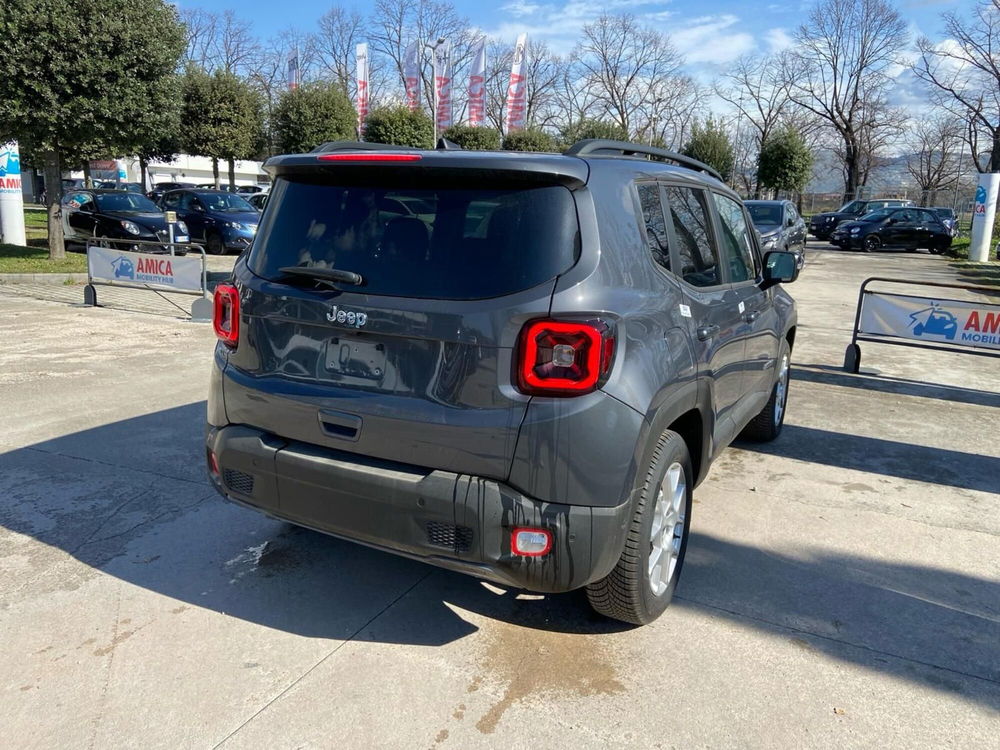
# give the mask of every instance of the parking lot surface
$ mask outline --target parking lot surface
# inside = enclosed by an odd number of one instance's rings
[[[847,375],[841,368],[860,281],[871,274],[947,281],[956,277],[944,259],[920,254],[852,254],[816,244],[792,293],[801,310],[786,427],[778,441],[764,446],[739,443],[726,451],[697,492],[687,562],[674,603],[660,621],[632,629],[591,615],[581,594],[529,596],[300,529],[222,502],[204,479],[202,437],[206,383],[214,340],[210,326],[146,308],[149,292],[126,292],[105,309],[57,302],[64,289],[0,288],[0,687],[0,735],[10,747],[534,748],[798,747],[996,747],[1000,722],[1000,360],[864,344],[862,368],[878,374]]]

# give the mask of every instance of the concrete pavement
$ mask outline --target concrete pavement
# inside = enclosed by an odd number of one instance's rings
[[[203,477],[203,400],[213,338],[209,326],[129,310],[84,308],[0,293],[0,621],[0,736],[15,747],[517,748],[746,746],[753,747],[995,747],[1000,725],[1000,361],[863,344],[863,366],[881,374],[852,376],[840,370],[859,283],[868,274],[952,278],[945,260],[920,254],[849,254],[818,246],[791,292],[801,304],[786,432],[775,444],[730,447],[697,492],[688,558],[674,605],[651,627],[632,629],[594,617],[579,593],[544,598],[513,592],[283,524],[220,501]]]

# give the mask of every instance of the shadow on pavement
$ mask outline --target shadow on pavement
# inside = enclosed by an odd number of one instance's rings
[[[779,438],[773,443],[739,442],[740,449],[764,454],[781,456],[825,465],[940,485],[994,493],[1000,492],[1000,459],[977,454],[875,438],[786,424]]]
[[[802,364],[792,366],[792,379],[827,385],[831,385],[903,395],[943,400],[974,405],[1000,408],[1000,393],[929,383],[907,379],[848,374],[841,369],[825,365]]]
[[[18,546],[23,575],[16,596],[34,600],[53,590],[73,590],[98,571],[191,606],[306,637],[345,639],[427,646],[446,644],[476,633],[479,627],[460,611],[521,627],[563,633],[601,634],[629,629],[591,613],[581,592],[538,598],[490,587],[475,580],[285,524],[221,501],[203,478],[201,436],[205,404],[198,403],[154,413],[80,432],[0,455],[0,526],[42,543]],[[1000,583],[949,570],[905,565],[817,549],[793,558],[703,533],[693,533],[674,611],[689,608],[834,659],[994,706],[1000,701]],[[994,459],[789,426],[770,452],[905,477],[985,490],[1000,469]],[[66,582],[52,548],[64,551],[89,567]],[[972,470],[958,476],[946,465],[959,460]]]

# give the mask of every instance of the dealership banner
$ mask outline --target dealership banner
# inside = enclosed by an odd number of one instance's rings
[[[435,86],[437,109],[435,113],[438,131],[442,131],[452,126],[452,99],[451,95],[452,73],[450,67],[450,43],[445,42],[432,51],[435,56]]]
[[[0,242],[24,246],[26,241],[21,173],[20,167],[19,144],[14,141],[5,144],[0,142]]]
[[[949,344],[959,346],[1000,351],[1000,304],[867,292],[863,299],[858,334],[901,338],[931,344]]]
[[[526,52],[526,34],[521,34],[516,40],[506,101],[505,133],[525,128],[526,106],[526,93],[525,78],[523,71]]]
[[[485,80],[486,58],[486,43],[484,39],[480,44],[473,57],[467,92],[468,104],[468,110],[467,123],[472,126],[479,126],[483,124],[485,113]]]
[[[405,105],[412,111],[420,110],[420,45],[416,40],[406,48],[404,60],[404,75]]]
[[[199,293],[203,290],[202,281],[203,257],[139,253],[95,246],[89,246],[87,255],[89,279],[113,283],[158,288],[174,291]]]
[[[300,81],[300,74],[299,53],[297,49],[290,53],[287,59],[287,85],[289,90],[293,90],[298,88]]]
[[[358,115],[358,131],[359,137],[363,136],[369,107],[369,74],[368,43],[361,43],[356,46],[356,67],[357,89],[356,107]]]

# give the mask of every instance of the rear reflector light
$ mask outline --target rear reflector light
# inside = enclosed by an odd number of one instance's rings
[[[538,557],[546,555],[551,549],[553,541],[552,532],[546,529],[534,528],[516,528],[512,530],[511,541],[511,554],[528,557]]]
[[[214,304],[213,327],[217,336],[223,343],[232,348],[237,347],[239,336],[239,317],[240,307],[238,290],[232,285],[222,284],[216,287],[214,295]]]
[[[210,472],[213,476],[220,476],[220,470],[217,458],[215,454],[210,450],[207,451],[208,464]]]
[[[529,322],[521,331],[516,362],[518,389],[529,395],[574,396],[594,391],[607,378],[614,356],[615,340],[609,326],[600,320],[583,322],[543,320]]]
[[[337,154],[325,154],[317,156],[317,160],[326,162],[337,161],[368,162],[409,162],[421,160],[421,155],[408,153],[339,153]]]

